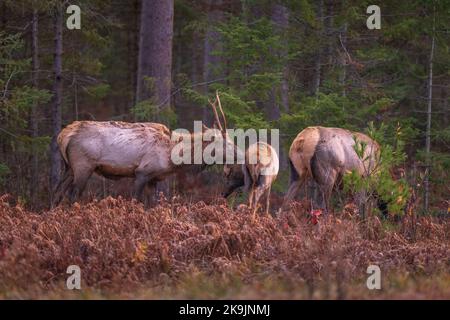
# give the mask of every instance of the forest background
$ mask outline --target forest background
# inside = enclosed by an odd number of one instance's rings
[[[51,191],[57,183],[62,165],[55,138],[60,129],[75,120],[155,121],[164,123],[171,128],[192,128],[193,120],[202,120],[208,125],[212,125],[212,116],[207,99],[219,89],[230,128],[279,128],[281,133],[281,173],[274,190],[281,194],[286,190],[288,182],[287,150],[295,136],[305,127],[315,125],[340,127],[372,133],[392,156],[389,160],[391,174],[406,181],[420,203],[422,212],[446,212],[448,207],[450,155],[450,110],[449,106],[450,66],[449,37],[450,1],[381,1],[381,30],[371,30],[366,27],[368,1],[285,0],[275,1],[204,0],[126,1],[111,0],[61,1],[1,0],[0,8],[0,193],[11,193],[23,204],[35,209],[48,208]],[[101,197],[122,192],[119,184],[99,179],[90,189],[93,196]],[[66,7],[74,3],[81,8],[81,29],[68,30]],[[211,169],[205,175],[218,175],[220,170]]]

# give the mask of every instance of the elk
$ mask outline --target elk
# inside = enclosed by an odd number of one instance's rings
[[[269,211],[269,207],[271,187],[278,174],[279,166],[279,162],[277,154],[274,148],[265,142],[258,142],[249,146],[245,153],[244,163],[242,165],[238,164],[224,164],[224,174],[226,181],[226,188],[222,194],[226,198],[239,187],[245,186],[245,190],[249,192],[249,207],[252,211],[252,217],[255,218],[261,196],[265,196],[266,201],[265,210],[267,215]],[[215,121],[225,138],[224,141],[230,141],[226,132],[226,119],[220,102],[220,98],[217,94],[215,104],[210,101],[215,117]],[[218,115],[216,103],[217,103],[221,113],[224,124],[222,125]],[[235,145],[235,154],[240,153]]]
[[[134,177],[134,195],[139,199],[146,184],[151,187],[158,181],[162,180],[174,170],[170,160],[170,131],[166,126],[156,123],[131,123],[111,121],[107,122],[85,121],[75,121],[63,129],[58,136],[57,140],[61,154],[65,164],[65,173],[56,190],[54,204],[59,203],[69,188],[71,202],[80,197],[89,178],[94,172],[109,179],[119,179],[123,177]]]
[[[329,202],[333,189],[342,179],[345,173],[353,171],[364,177],[374,173],[378,166],[380,148],[378,143],[366,135],[358,132],[354,132],[340,128],[333,128],[317,126],[313,127],[308,127],[299,133],[292,143],[289,152],[289,159],[291,175],[289,188],[282,205],[281,209],[285,208],[288,202],[294,198],[307,179],[312,179],[318,186],[324,200],[326,212],[328,210]],[[355,143],[365,144],[364,153],[360,159],[355,149]]]
[[[269,213],[271,187],[277,176],[279,168],[279,162],[277,154],[273,147],[264,142],[258,142],[249,146],[245,153],[245,163],[241,165],[224,165],[224,175],[227,181],[225,190],[222,195],[226,198],[238,188],[244,186],[245,190],[249,193],[249,207],[252,211],[252,215],[254,220],[260,199],[264,196],[266,201],[265,208],[265,214]],[[251,160],[256,158],[256,162]]]
[[[53,205],[58,204],[69,190],[71,202],[80,197],[89,178],[94,172],[106,178],[113,179],[119,179],[123,177],[131,177],[135,179],[133,193],[135,198],[142,200],[143,190],[147,184],[150,188],[154,188],[157,182],[161,181],[178,170],[185,168],[186,164],[175,164],[171,158],[173,148],[181,141],[194,141],[208,129],[205,125],[201,132],[174,135],[166,126],[158,123],[131,123],[111,121],[107,122],[85,121],[76,121],[64,128],[58,136],[57,140],[61,154],[65,164],[65,173],[56,190]],[[203,149],[211,142],[206,142],[200,137]],[[196,143],[190,143],[188,152],[192,152]]]

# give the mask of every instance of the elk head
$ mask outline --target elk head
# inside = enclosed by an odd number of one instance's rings
[[[237,159],[238,149],[233,140],[229,136],[227,132],[227,124],[225,115],[221,104],[220,97],[218,91],[216,91],[216,95],[214,101],[209,100],[209,104],[211,105],[213,112],[215,120],[214,127],[220,130],[224,143],[224,152],[233,152],[235,161]],[[244,185],[244,176],[242,172],[242,165],[238,164],[229,164],[225,163],[223,170],[225,181],[225,187],[222,196],[227,197],[236,189]],[[222,119],[222,122],[219,116],[219,112]],[[218,112],[217,107],[219,110]]]

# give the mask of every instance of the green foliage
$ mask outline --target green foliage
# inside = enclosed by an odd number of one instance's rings
[[[194,103],[199,106],[204,106],[208,104],[208,98],[204,95],[201,94],[197,91],[189,87],[183,87],[182,89],[182,93],[185,99]]]
[[[339,127],[356,130],[364,126],[368,119],[373,119],[379,111],[392,107],[392,100],[387,98],[381,98],[370,104],[363,106],[349,96],[343,96],[336,93],[325,94],[319,92],[316,96],[305,96],[299,103],[292,106],[292,111],[288,114],[282,114],[278,124],[285,134],[293,139],[301,130],[308,126],[313,126],[317,125],[333,127]]]
[[[258,81],[258,75],[261,76],[265,75],[271,77],[268,73],[276,73],[281,61],[272,53],[276,50],[280,48],[280,40],[279,36],[275,35],[270,20],[264,18],[254,21],[251,26],[246,23],[237,17],[232,17],[228,23],[219,25],[218,30],[222,37],[224,42],[223,49],[216,53],[221,56],[224,60],[229,60],[231,64],[229,69],[233,71],[230,76],[230,81],[239,81],[245,84],[251,81],[250,77],[254,77],[252,81]]]
[[[3,96],[0,99],[0,118],[1,122],[0,127],[0,138],[3,134],[7,140],[6,144],[12,151],[24,154],[29,154],[34,150],[42,154],[49,141],[48,137],[32,137],[24,132],[29,126],[29,116],[33,106],[40,107],[44,105],[50,101],[51,95],[49,91],[44,89],[38,89],[25,85],[18,84],[18,80],[29,71],[30,63],[29,59],[19,59],[16,57],[23,48],[24,44],[18,34],[8,35],[2,32],[0,32],[0,65],[0,86],[4,86]]]
[[[32,153],[32,152],[36,152],[38,156],[44,156],[47,151],[49,145],[51,141],[51,137],[46,136],[42,136],[34,138],[26,135],[16,136],[16,139],[12,140],[10,145],[12,152],[15,152],[19,154],[28,155]]]
[[[3,163],[0,163],[0,184],[1,184],[5,183],[5,179],[11,172],[11,171],[7,165]]]
[[[138,121],[158,121],[163,123],[171,127],[176,126],[177,116],[173,109],[169,107],[161,108],[157,105],[156,105],[152,99],[148,99],[142,101],[138,103],[133,107],[131,111],[135,116]]]
[[[272,53],[280,49],[281,43],[279,36],[274,33],[272,22],[266,18],[258,19],[249,25],[239,17],[230,17],[229,21],[218,25],[217,30],[221,34],[223,46],[213,54],[220,56],[222,61],[228,63],[218,66],[210,66],[219,69],[224,73],[225,69],[229,71],[225,85],[221,83],[212,83],[208,85],[209,96],[213,95],[216,90],[220,90],[220,97],[228,123],[228,127],[233,127],[245,129],[252,128],[256,129],[273,127],[266,119],[263,112],[260,108],[262,102],[269,100],[273,88],[281,82],[281,69],[287,57],[280,57]],[[187,83],[182,90],[184,97],[188,100],[203,107],[208,105],[208,95],[200,94]]]
[[[268,128],[272,126],[266,119],[260,107],[261,102],[269,100],[273,88],[281,82],[281,70],[287,57],[282,57],[272,54],[280,49],[282,44],[279,36],[274,33],[272,22],[266,18],[259,19],[253,22],[251,26],[239,17],[230,17],[229,21],[218,25],[217,30],[221,35],[223,46],[213,54],[220,56],[222,61],[228,63],[218,66],[210,66],[220,69],[222,73],[227,70],[227,85],[217,83],[213,83],[208,86],[210,96],[218,89],[228,122],[228,126],[245,129],[252,128],[256,129]],[[208,97],[197,92],[187,85],[183,90],[183,95],[189,100],[201,106],[207,106]]]
[[[147,99],[141,101],[131,108],[131,112],[135,117],[139,121],[156,121],[161,122],[171,127],[176,125],[177,120],[177,116],[174,110],[169,106],[163,106],[157,103],[157,98],[153,96]],[[154,92],[155,79],[151,77],[144,77],[144,84],[147,88],[149,92]]]
[[[17,53],[23,49],[24,43],[23,39],[21,39],[21,34],[7,34],[6,32],[0,31],[0,64],[2,76],[2,84],[5,84],[9,76],[15,73],[23,71],[30,63],[30,59],[17,59],[16,57]]]
[[[109,94],[110,94],[111,89],[110,85],[105,83],[100,83],[102,84],[98,84],[87,87],[86,90],[90,96],[94,98],[95,99],[100,99],[105,97]]]
[[[272,88],[276,83],[280,81],[280,71],[286,57],[279,57],[273,53],[282,48],[282,42],[279,36],[274,33],[272,22],[266,18],[262,18],[253,22],[251,26],[246,23],[238,17],[232,17],[228,22],[219,25],[218,30],[222,37],[223,41],[223,49],[215,53],[222,57],[224,61],[228,61],[227,70],[230,70],[229,80],[234,84],[244,86],[240,88],[246,96],[252,96],[256,93],[260,95],[266,96],[267,90]]]
[[[376,195],[388,204],[388,210],[390,214],[399,215],[403,214],[406,203],[410,196],[408,183],[404,178],[398,179],[394,179],[391,173],[393,169],[401,164],[405,161],[405,155],[403,151],[403,143],[401,139],[401,127],[397,128],[396,136],[394,145],[388,144],[385,139],[387,128],[383,123],[380,128],[376,128],[371,121],[367,130],[369,136],[380,144],[380,154],[376,156],[376,164],[373,169],[369,167],[370,159],[370,155],[365,157],[367,144],[356,139],[354,149],[360,159],[366,163],[365,171],[366,175],[362,176],[355,171],[350,172],[344,176],[344,189],[353,193],[361,193],[367,197],[362,201],[366,201]]]
[[[258,112],[253,101],[245,101],[234,92],[224,92],[220,91],[220,98],[223,106],[227,106],[224,108],[224,112],[228,120],[233,126],[233,127],[245,129],[253,128],[257,130],[263,128],[268,128],[271,126],[265,120],[261,112]]]
[[[28,120],[23,116],[29,113],[33,105],[40,105],[48,102],[51,98],[51,94],[46,90],[40,90],[27,86],[23,86],[21,87],[16,87],[12,89],[9,98],[3,101],[3,107],[0,111],[0,117],[8,118],[8,122],[9,126],[14,126],[17,130],[17,127],[23,128],[27,126]]]

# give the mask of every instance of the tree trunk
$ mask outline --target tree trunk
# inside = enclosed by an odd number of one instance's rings
[[[8,14],[6,5],[6,1],[2,1],[2,7],[1,11],[2,15],[1,22],[2,20],[2,30],[6,30],[7,24],[7,20]]]
[[[39,49],[38,40],[38,13],[36,8],[33,8],[32,21],[32,81],[34,89],[38,89],[38,72],[40,67],[39,64],[39,57],[38,53]],[[39,177],[38,170],[38,156],[35,144],[34,142],[32,148],[31,169],[30,194],[31,203],[36,204],[36,192],[38,188],[38,181]],[[37,118],[38,106],[37,104],[33,103],[31,111],[30,124],[32,138],[35,139],[38,137],[38,122]]]
[[[432,105],[433,79],[433,62],[435,47],[435,13],[434,11],[433,22],[433,28],[431,37],[431,48],[429,62],[428,90],[428,99],[427,116],[426,139],[426,173],[424,183],[425,192],[424,201],[424,208],[427,212],[429,208],[429,181],[431,165],[431,159],[430,155],[431,149],[431,127]]]
[[[342,51],[340,55],[340,59],[341,71],[339,75],[339,82],[342,89],[342,95],[346,97],[346,87],[347,67],[347,58],[346,53]],[[340,41],[342,42],[342,46],[346,47],[347,43],[347,27],[349,26],[345,22],[342,33],[340,35]]]
[[[329,69],[333,69],[333,61],[334,63],[333,55],[335,47],[335,37],[333,36],[334,28],[334,18],[335,14],[334,9],[334,2],[329,2],[326,6],[326,16],[324,21],[326,37],[327,46],[326,49],[326,65],[327,63]]]
[[[171,89],[172,47],[173,29],[174,7],[173,0],[143,0],[141,8],[140,31],[139,52],[136,91],[136,101],[138,102],[152,98],[154,103],[158,105],[159,109],[170,106],[171,102]],[[154,81],[153,86],[149,87],[148,83],[144,80],[147,76]]]
[[[287,96],[288,92],[282,89],[287,89],[287,84],[283,85],[283,78],[280,87],[273,86],[270,93],[270,97],[268,102],[259,101],[259,103],[265,110],[265,112],[269,120],[273,121],[279,119],[281,114],[279,105],[278,96],[279,94],[282,104],[283,102],[287,103]],[[282,37],[282,36],[288,23],[288,15],[287,8],[279,4],[274,4],[271,8],[271,19],[274,26],[275,32],[281,35],[281,39],[286,39]],[[252,8],[253,16],[260,18],[263,14],[262,9],[259,5]],[[287,55],[286,49],[287,45],[284,43],[283,49],[277,52],[272,52],[272,54],[281,58]],[[285,71],[286,65],[282,70],[283,76]],[[284,109],[288,107],[285,104]]]
[[[322,54],[322,50],[320,42],[318,46],[318,51],[316,57],[314,65],[314,71],[313,90],[313,94],[315,94],[319,93],[320,86],[321,80],[321,76]],[[321,39],[322,35],[323,21],[323,13],[324,1],[320,0],[318,4],[318,14],[319,26],[318,39]]]
[[[52,138],[50,150],[51,165],[50,182],[51,190],[55,190],[60,178],[61,158],[57,143],[57,136],[60,132],[62,123],[61,116],[62,92],[62,57],[63,47],[62,49],[63,41],[63,13],[61,5],[57,5],[55,9],[54,20],[54,29],[55,33],[54,44],[55,44],[54,51],[54,60],[53,65],[54,73],[53,96],[51,104],[52,108],[51,121],[52,119]]]
[[[443,121],[444,127],[449,127],[450,125],[450,116],[449,97],[449,92],[445,89],[447,88],[442,88],[441,93],[442,91],[442,99],[441,99],[443,106],[444,114]]]
[[[267,104],[268,109],[267,112],[270,120],[279,120],[281,113],[281,109],[285,112],[289,112],[289,96],[288,73],[288,66],[287,63],[282,67],[282,77],[280,87],[272,89],[271,98],[271,103]],[[284,36],[289,24],[289,11],[285,6],[278,4],[274,4],[272,7],[272,21],[275,26],[275,30],[280,36],[283,42],[282,49],[277,53],[283,60],[288,56],[286,36]],[[288,161],[286,153],[283,147],[283,140],[280,136],[279,146],[280,146],[279,150],[280,166],[283,170],[287,168]],[[277,99],[277,90],[279,94],[279,105]]]
[[[221,44],[221,35],[215,29],[216,24],[222,21],[224,16],[223,12],[220,8],[222,4],[222,0],[208,0],[207,23],[207,28],[204,41],[203,66],[203,78],[206,83],[203,88],[204,94],[208,94],[207,90],[208,88],[208,82],[212,81],[216,78],[221,77],[217,69],[222,63],[221,59],[218,55],[213,55],[213,51],[220,51],[222,47]],[[209,107],[205,106],[203,114],[203,120],[207,125],[211,125],[213,121],[212,118],[212,114]]]
[[[129,67],[127,69],[128,73],[127,77],[130,93],[128,104],[134,105],[138,102],[136,101],[137,75],[137,66],[138,62],[136,58],[139,53],[139,31],[140,9],[140,4],[138,0],[133,0],[130,6],[130,10],[129,12],[131,19],[127,29],[124,30],[125,35],[127,43],[127,60]],[[128,113],[128,108],[119,112],[122,114]]]
[[[283,109],[284,112],[289,112],[289,84],[288,80],[289,74],[287,63],[283,68],[283,72],[281,86],[280,91],[281,89],[281,105]]]
[[[283,46],[282,50],[277,54],[284,59],[288,56],[287,48],[287,44],[286,37],[282,35],[284,35],[288,27],[289,23],[289,13],[288,9],[284,6],[279,4],[274,4],[272,8],[272,20],[275,26],[276,31],[279,33],[283,42]],[[282,76],[280,88],[280,100],[281,106],[284,112],[287,112],[289,109],[289,103],[288,96],[289,92],[288,79],[288,66],[286,63],[282,69]],[[277,107],[278,111],[276,116],[279,117],[279,107]]]
[[[157,107],[155,118],[148,120],[160,121],[159,116],[159,111],[170,106],[171,102],[172,64],[172,51],[174,8],[174,4],[173,0],[143,0],[141,7],[139,53],[137,72],[136,97],[136,101],[138,102],[150,99]],[[157,184],[157,193],[161,191],[167,194],[169,187],[168,181]],[[144,79],[150,78],[150,84]]]

